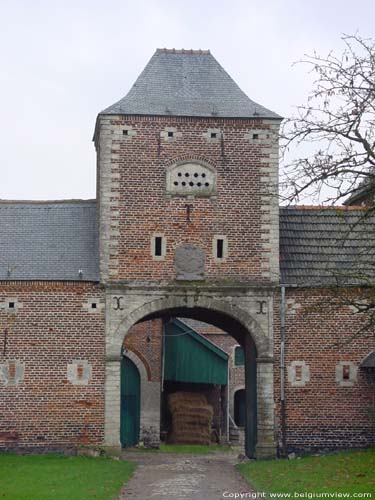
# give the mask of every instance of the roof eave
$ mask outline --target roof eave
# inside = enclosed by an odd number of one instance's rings
[[[243,120],[273,120],[281,122],[285,119],[275,113],[276,116],[264,116],[260,115],[246,116],[235,116],[227,115],[229,116],[217,115],[200,115],[178,114],[163,114],[141,113],[111,112],[100,112],[97,117],[93,139],[94,141],[98,130],[98,123],[99,117],[104,116],[114,116],[155,117],[187,118],[206,119],[227,119],[236,120],[234,119]]]

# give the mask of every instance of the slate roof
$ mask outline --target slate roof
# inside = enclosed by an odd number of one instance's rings
[[[312,286],[342,284],[364,284],[368,282],[375,283],[375,215],[366,215],[366,211],[356,207],[325,208],[309,207],[285,207],[280,209],[280,257],[281,279],[282,283]]]
[[[79,270],[82,270],[82,281],[99,281],[98,237],[96,203],[95,199],[85,201],[17,202],[0,201],[0,280],[80,280]],[[281,280],[283,284],[306,286],[323,286],[333,284],[358,284],[363,282],[363,272],[375,282],[375,215],[364,217],[366,212],[356,207],[328,208],[323,209],[308,207],[280,207],[280,256]]]
[[[98,249],[98,235],[96,219],[96,200],[83,201],[19,202],[0,201],[0,279],[15,280],[80,280],[79,270],[82,270],[82,281],[95,281],[99,280]]]
[[[361,362],[360,367],[363,368],[375,368],[375,351],[371,353]]]
[[[178,50],[172,49],[157,49],[152,57],[126,96],[104,110],[99,114],[156,115],[176,116],[266,118],[281,119],[279,115],[256,103],[250,99],[246,95],[216,60],[209,51]]]

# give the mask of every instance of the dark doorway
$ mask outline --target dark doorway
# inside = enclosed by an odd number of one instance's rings
[[[234,399],[234,418],[235,424],[239,427],[243,427],[245,426],[246,416],[246,408],[245,389],[240,389],[235,392]]]

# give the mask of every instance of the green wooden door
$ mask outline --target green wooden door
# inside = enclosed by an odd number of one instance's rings
[[[120,429],[121,443],[123,447],[133,446],[138,443],[139,439],[140,423],[140,377],[139,372],[135,364],[128,357],[123,357],[121,367],[121,427]]]

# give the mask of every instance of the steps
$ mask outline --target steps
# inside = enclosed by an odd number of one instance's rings
[[[245,433],[244,428],[234,427],[235,426],[230,426],[229,431],[229,440],[232,446],[244,446],[245,444]]]

